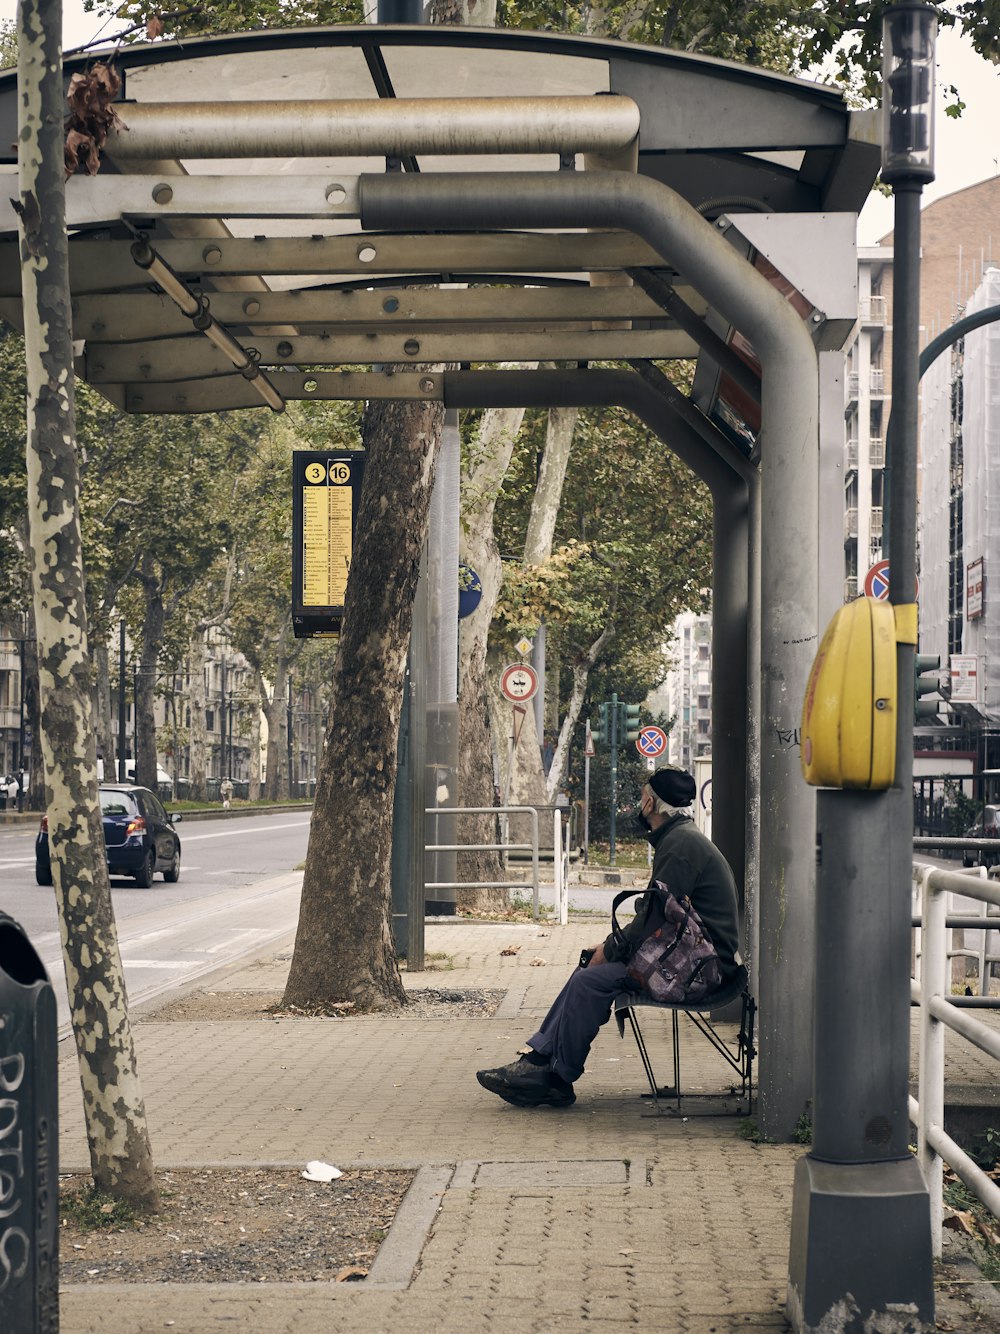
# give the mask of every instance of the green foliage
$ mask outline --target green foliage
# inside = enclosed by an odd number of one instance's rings
[[[837,0],[836,4],[801,5],[794,0],[676,0],[666,4],[615,0],[602,5],[551,0],[498,0],[496,26],[608,36],[712,56],[798,75],[824,68],[855,102],[878,103],[881,84],[881,29],[885,4],[862,0]],[[186,0],[166,12],[149,0],[84,0],[84,10],[126,25],[125,41],[146,40],[148,36],[175,37],[284,27],[364,22],[361,0]],[[953,27],[967,35],[977,53],[994,62],[1000,57],[1000,0],[944,0],[936,7],[941,27]],[[961,99],[955,94],[946,114],[961,115]]]
[[[134,1208],[124,1200],[109,1196],[92,1186],[62,1194],[59,1203],[61,1219],[71,1223],[81,1231],[99,1231],[126,1230],[134,1228],[139,1220]]]
[[[745,1118],[740,1121],[737,1132],[741,1138],[751,1143],[758,1145],[773,1143],[761,1130],[755,1118]]]
[[[110,0],[84,0],[84,10],[126,25],[125,41],[142,41],[159,36],[170,38],[216,33],[249,31],[270,28],[364,22],[363,7],[359,0],[203,0],[177,4],[167,11],[157,4],[138,0],[117,4]]]
[[[943,813],[947,836],[962,837],[978,818],[982,811],[982,803],[964,793],[959,783],[947,779],[944,784],[945,803]]]
[[[810,1111],[806,1109],[799,1115],[792,1132],[792,1140],[797,1143],[807,1145],[812,1143],[813,1135],[813,1125]]]

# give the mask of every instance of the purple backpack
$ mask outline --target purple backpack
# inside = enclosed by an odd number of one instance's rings
[[[650,885],[648,892],[656,895],[647,918],[647,934],[628,962],[628,977],[653,999],[661,1003],[681,1005],[694,1003],[720,988],[722,983],[720,962],[713,943],[689,898],[675,896],[666,885],[657,881]],[[615,911],[619,904],[636,891],[630,891],[616,896],[612,906],[612,929],[616,941],[627,951],[628,943],[616,919]]]

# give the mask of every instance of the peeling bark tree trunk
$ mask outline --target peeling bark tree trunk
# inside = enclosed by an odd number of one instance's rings
[[[206,700],[205,674],[206,644],[204,631],[200,631],[193,639],[189,648],[188,657],[189,690],[188,701],[190,715],[189,726],[189,799],[203,802],[207,797],[207,739],[205,714]]]
[[[275,801],[279,800],[288,793],[287,766],[287,678],[286,661],[279,657],[272,691],[261,679],[261,706],[268,724],[268,734],[266,754],[266,774],[264,792],[265,799]]]
[[[584,702],[590,673],[615,633],[614,626],[609,623],[588,650],[585,656],[573,665],[573,684],[570,701],[562,724],[549,773],[546,781],[549,802],[554,802],[555,796],[564,782],[568,765],[570,742]]]
[[[524,548],[524,563],[529,566],[542,564],[551,556],[556,526],[579,408],[549,408],[545,446],[529,517]],[[553,791],[545,776],[541,753],[541,741],[533,719],[530,731],[534,734],[534,749],[525,736],[516,774],[525,792],[534,790],[539,786],[548,793]],[[552,672],[547,669],[544,683],[543,716],[559,713],[559,679],[557,667],[557,651],[554,644],[551,656]],[[531,772],[537,760],[537,773]]]
[[[145,557],[138,573],[145,600],[139,669],[136,682],[135,716],[136,720],[136,760],[135,781],[153,791],[157,792],[157,755],[155,713],[155,690],[158,664],[163,642],[165,617],[162,590],[151,558]]]
[[[443,423],[443,409],[439,403],[372,402],[364,415],[363,438],[368,453],[357,528],[358,539],[348,581],[343,627],[331,685],[331,723],[319,771],[295,948],[284,999],[287,1005],[351,1001],[360,1013],[405,1004],[391,933],[391,828],[397,765],[396,746],[415,589]]]
[[[261,732],[260,719],[260,710],[256,704],[256,697],[251,697],[249,713],[250,720],[249,727],[249,801],[259,801],[261,794],[260,736]]]
[[[157,1193],[131,1034],[109,886],[98,798],[86,605],[79,519],[79,475],[76,451],[62,132],[61,4],[56,0],[23,0],[19,8],[19,202],[27,379],[27,469],[33,593],[40,672],[41,736],[48,802],[49,837],[73,1027],[79,1057],[85,1115],[95,1186],[140,1207],[156,1208]]]
[[[461,623],[459,675],[459,790],[464,806],[490,806],[496,802],[493,768],[494,739],[491,734],[486,675],[487,641],[503,574],[492,526],[495,506],[524,415],[524,409],[492,409],[483,414],[477,438],[470,447],[471,461],[462,480],[462,505],[465,534],[462,559],[480,574],[483,595],[474,613]],[[496,852],[460,852],[457,877],[461,881],[495,881],[504,879],[502,861]],[[457,892],[457,906],[460,911],[501,911],[509,905],[508,890],[466,890]],[[460,817],[458,841],[462,843],[491,843],[497,841],[497,817]],[[506,746],[505,737],[501,736],[497,744]]]

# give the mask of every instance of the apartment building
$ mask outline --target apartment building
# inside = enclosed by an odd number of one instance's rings
[[[712,646],[711,619],[710,615],[685,612],[676,618],[668,651],[673,663],[662,690],[653,701],[654,706],[675,720],[668,736],[668,763],[693,771],[695,757],[711,754],[711,654]]]
[[[848,352],[845,428],[844,600],[863,593],[866,572],[882,557],[882,523],[884,498],[885,434],[891,408],[891,361],[893,258],[891,231],[874,247],[859,249],[859,320],[856,338]],[[921,346],[948,327],[963,309],[995,258],[1000,264],[1000,179],[999,175],[936,200],[922,211],[920,308]],[[925,486],[921,487],[920,504],[934,503]]]

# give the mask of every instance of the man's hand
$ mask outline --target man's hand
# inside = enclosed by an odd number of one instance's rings
[[[594,952],[589,962],[588,967],[592,967],[603,964],[607,962],[604,953],[603,942],[602,942],[593,947]]]

